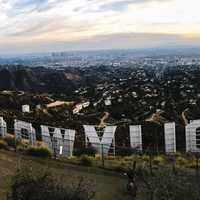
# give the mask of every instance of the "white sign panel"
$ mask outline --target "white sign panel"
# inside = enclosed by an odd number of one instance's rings
[[[200,120],[193,120],[195,121],[190,121],[190,122],[186,127],[186,152],[200,152],[200,146],[197,145],[200,144],[200,141],[197,140],[197,129],[200,129]]]
[[[4,120],[3,117],[0,117],[0,135],[1,137],[5,137],[7,133],[7,124]]]
[[[142,130],[141,125],[136,125],[134,126],[130,126],[130,144],[132,148],[135,148],[141,151],[142,151]]]
[[[16,140],[19,141],[23,138],[26,139],[28,139],[30,144],[33,145],[36,141],[36,133],[34,128],[33,128],[31,123],[26,122],[18,120],[15,120],[14,126],[15,136],[16,136]]]
[[[62,150],[64,155],[71,156],[73,155],[74,144],[75,138],[75,130],[66,129],[62,129],[64,135],[63,142],[63,150]]]
[[[43,142],[48,145],[49,148],[56,152],[57,155],[61,155],[72,156],[73,152],[75,136],[75,130],[66,129],[62,129],[53,127],[50,127],[42,125],[41,127],[42,137]]]
[[[30,111],[30,106],[28,105],[22,105],[22,112],[25,113],[29,113]]]
[[[86,144],[88,139],[89,141],[89,142],[93,147],[97,149],[98,153],[102,154],[102,149],[104,155],[108,155],[108,153],[112,144],[112,143],[115,139],[115,136],[116,126],[108,126],[104,129],[103,136],[100,138],[98,135],[96,129],[95,131],[95,126],[89,125],[84,125],[86,140]],[[115,149],[115,144],[113,144],[113,145]]]
[[[175,153],[176,151],[176,137],[175,124],[174,122],[172,123],[165,123],[164,127],[165,133],[164,132],[165,138],[165,152],[168,153]]]

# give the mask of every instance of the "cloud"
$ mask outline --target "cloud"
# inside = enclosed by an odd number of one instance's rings
[[[40,2],[36,0],[35,2],[32,0],[24,0],[20,1],[12,0],[14,1],[8,0],[6,1],[5,1],[1,4],[4,4],[4,11],[8,18],[11,18],[16,16],[17,15],[22,15],[22,14],[31,12],[36,9],[41,9],[48,5],[48,1],[43,1],[43,0],[39,3]]]
[[[141,35],[141,33],[148,33],[142,37],[148,47],[151,37],[147,37],[150,33],[156,36],[163,35],[172,35],[171,41],[175,41],[174,36],[196,35],[200,34],[200,25],[199,27],[200,17],[199,10],[200,4],[199,0],[112,0],[0,0],[0,45],[7,43],[8,44],[27,46],[27,49],[34,42],[36,44],[59,44],[62,42],[66,43],[81,44],[85,41],[93,41],[93,38],[102,38],[105,34],[109,41],[117,35],[126,35],[133,33]],[[155,45],[159,44],[154,40]],[[179,42],[181,41],[175,37]],[[97,46],[100,45],[95,42]],[[120,43],[122,47],[124,44]],[[158,36],[158,41],[160,41]]]

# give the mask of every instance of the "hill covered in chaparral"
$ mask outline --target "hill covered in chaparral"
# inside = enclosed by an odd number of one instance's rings
[[[127,136],[129,125],[139,124],[143,125],[143,131],[144,135],[154,135],[155,128],[163,141],[163,125],[167,122],[176,122],[177,137],[183,147],[185,135],[185,125],[191,120],[200,119],[200,91],[199,87],[200,83],[200,70],[199,66],[181,65],[169,64],[169,66],[155,65],[147,65],[139,63],[134,65],[129,65],[125,67],[109,65],[92,66],[84,67],[32,67],[17,65],[2,65],[0,68],[0,115],[4,117],[9,122],[9,126],[12,131],[13,125],[12,121],[17,118],[23,120],[33,123],[37,128],[42,124],[47,124],[52,126],[76,129],[80,135],[84,134],[82,125],[87,124],[92,124],[101,126],[110,124],[118,126],[116,134],[118,138],[116,142],[120,145],[128,143]],[[25,113],[21,112],[21,107],[26,104],[30,105],[31,109],[31,113]]]

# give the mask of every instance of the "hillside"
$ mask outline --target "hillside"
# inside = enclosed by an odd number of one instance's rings
[[[50,69],[42,68],[44,67],[31,68],[23,66],[0,66],[0,90],[22,91],[41,92],[69,92],[76,88],[76,82],[78,82],[80,78],[76,71],[75,75],[69,71],[62,71]]]
[[[0,172],[1,170],[0,179],[0,199],[2,200],[6,199],[6,194],[8,190],[10,182],[12,176],[15,172],[17,166],[29,163],[33,167],[43,167],[49,170],[58,175],[62,175],[64,181],[72,181],[74,177],[80,177],[78,176],[84,177],[90,181],[92,181],[95,186],[97,192],[95,200],[99,200],[106,199],[112,200],[129,199],[124,196],[124,188],[126,184],[126,179],[125,179],[114,173],[105,171],[100,169],[83,167],[67,164],[62,163],[51,160],[47,160],[47,161],[39,159],[35,159],[31,157],[22,156],[18,156],[14,153],[5,151],[0,151]]]
[[[97,66],[67,67],[57,67],[49,65],[48,67],[37,67],[9,65],[0,66],[0,115],[6,119],[10,133],[13,133],[13,120],[18,119],[33,123],[34,128],[40,133],[39,125],[46,124],[51,126],[75,129],[78,133],[80,139],[84,139],[82,125],[86,124],[105,125],[116,125],[119,127],[116,131],[117,138],[116,145],[130,145],[124,132],[128,132],[128,125],[140,124],[143,125],[144,140],[153,143],[158,143],[156,138],[155,129],[159,134],[159,146],[163,147],[163,131],[165,122],[176,122],[177,141],[181,145],[178,151],[183,151],[185,147],[184,139],[185,135],[184,126],[191,120],[200,119],[200,69],[199,65],[180,65],[173,62],[167,66],[163,66],[151,59],[150,60],[154,65],[140,63],[125,67],[106,65]],[[31,113],[21,113],[21,107],[25,104],[31,105]],[[66,102],[58,105],[57,102]],[[40,139],[40,134],[36,135]],[[71,105],[67,102],[73,102]],[[105,113],[109,114],[104,117]],[[162,153],[164,148],[161,148]]]

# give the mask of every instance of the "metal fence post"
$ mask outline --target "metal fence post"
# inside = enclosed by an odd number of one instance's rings
[[[105,162],[104,157],[104,147],[102,143],[101,146],[101,153],[102,165],[103,169],[105,167],[105,163],[103,162]]]

